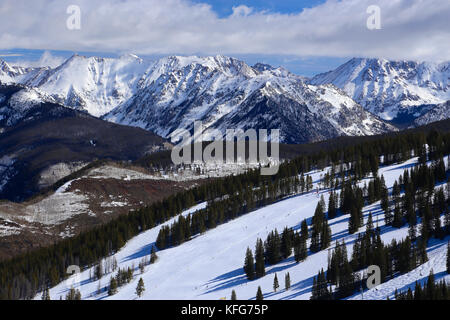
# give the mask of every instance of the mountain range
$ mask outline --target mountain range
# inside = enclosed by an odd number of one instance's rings
[[[428,119],[426,123],[442,120],[442,117],[437,116],[437,112],[432,110],[450,99],[450,62],[437,63],[406,61],[390,61],[382,59],[372,59],[354,58],[334,70],[313,77],[310,82],[315,85],[331,83],[340,88],[367,110],[383,119],[398,124],[409,124],[417,118],[424,116],[423,120]],[[447,111],[445,118],[450,116]],[[420,124],[426,124],[422,120]]]
[[[314,77],[310,79],[296,75],[283,68],[277,68],[264,64],[248,65],[242,61],[226,56],[194,57],[169,56],[153,61],[145,60],[133,55],[125,55],[118,58],[103,58],[74,55],[56,68],[32,68],[12,66],[4,61],[0,61],[0,84],[21,84],[26,88],[12,98],[7,106],[0,109],[0,130],[4,130],[21,119],[30,102],[38,101],[55,103],[82,111],[111,122],[143,128],[166,138],[178,129],[192,130],[194,120],[201,120],[206,128],[215,128],[224,132],[228,128],[281,129],[281,141],[287,143],[300,143],[323,140],[344,135],[372,135],[397,130],[397,127],[424,124],[449,117],[448,112],[442,115],[443,104],[450,99],[449,81],[450,63],[436,63],[398,62],[379,59],[367,59],[355,58],[334,70]]]

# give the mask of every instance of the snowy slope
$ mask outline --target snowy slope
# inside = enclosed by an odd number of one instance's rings
[[[123,56],[118,59],[103,58],[74,55],[58,67],[33,77],[22,80],[22,83],[34,87],[38,87],[43,91],[51,95],[60,103],[67,106],[85,110],[95,116],[101,116],[132,96],[136,89],[137,83],[145,72],[147,65],[140,58],[130,55]]]
[[[342,89],[351,97],[366,109],[386,120],[391,120],[401,116],[406,113],[417,117],[428,111],[426,105],[438,104],[450,100],[450,62],[439,63],[404,61],[390,61],[382,59],[374,59],[354,58],[336,69],[316,76],[310,82],[316,85],[320,84],[331,83]]]
[[[448,237],[442,241],[439,241],[435,239],[431,239],[427,253],[429,261],[406,274],[401,275],[384,283],[381,284],[375,288],[369,290],[362,295],[361,294],[357,294],[349,298],[349,300],[358,300],[362,299],[369,300],[384,300],[388,297],[393,300],[396,289],[405,293],[410,287],[413,292],[414,290],[416,281],[422,285],[426,284],[428,276],[432,270],[437,282],[445,280],[447,284],[450,282],[450,276],[446,270],[447,241],[450,241],[450,237]]]
[[[253,248],[258,237],[265,239],[268,233],[276,228],[280,231],[286,226],[298,229],[302,220],[312,217],[319,198],[314,192],[307,194],[294,196],[247,214],[198,236],[182,245],[158,252],[159,259],[156,263],[148,266],[142,275],[137,267],[142,258],[150,253],[150,249],[156,239],[160,227],[149,230],[132,239],[115,255],[120,268],[135,265],[135,276],[132,282],[120,288],[116,295],[109,297],[105,292],[97,295],[98,281],[89,282],[89,269],[81,273],[78,285],[84,299],[136,299],[135,290],[138,280],[141,276],[145,283],[146,290],[142,299],[219,299],[225,297],[229,299],[232,289],[236,291],[238,299],[254,299],[257,287],[261,286],[266,299],[310,299],[313,278],[321,268],[326,268],[328,254],[327,250],[312,254],[303,262],[296,264],[292,256],[280,263],[266,268],[266,277],[248,282],[242,269],[246,248]],[[375,299],[383,299],[392,294],[396,287],[400,289],[427,275],[429,269],[433,267],[436,273],[441,272],[444,241],[436,244],[432,243],[429,249],[430,262],[409,274],[395,279],[379,287],[380,292],[369,292],[365,294]],[[365,220],[371,211],[375,224],[380,226],[382,240],[387,244],[393,239],[404,239],[408,233],[407,227],[400,229],[384,226],[384,215],[377,203],[364,208]],[[329,221],[333,236],[333,245],[336,240],[345,240],[350,256],[352,245],[357,236],[348,234],[348,215],[343,215]],[[404,163],[381,168],[379,172],[383,174],[388,187],[392,187],[393,183],[402,174],[404,169],[417,163],[417,157]],[[282,288],[284,273],[289,271],[292,285],[289,291],[282,289],[274,294],[272,288],[274,273],[278,273]],[[64,282],[49,291],[53,299],[64,298],[69,286]],[[103,277],[100,282],[102,287],[107,286],[112,273]],[[311,172],[315,184],[324,172]],[[320,193],[328,200],[328,192],[323,189]],[[364,232],[364,227],[358,231]]]

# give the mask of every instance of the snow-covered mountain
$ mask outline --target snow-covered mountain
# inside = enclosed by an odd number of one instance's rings
[[[55,100],[49,95],[36,88],[25,87],[20,85],[11,85],[9,86],[0,86],[0,134],[6,127],[11,127],[19,123],[23,119],[24,119],[31,110],[40,107],[41,103],[55,103]]]
[[[206,128],[213,127],[225,132],[226,128],[239,128],[243,129],[254,128],[281,129],[282,141],[292,143],[321,140],[342,135],[367,135],[380,133],[395,129],[367,112],[342,91],[330,85],[322,86],[308,85],[303,78],[293,74],[284,69],[259,64],[251,67],[241,61],[224,56],[204,57],[185,57],[171,56],[159,60],[150,67],[136,94],[129,100],[105,115],[105,119],[116,122],[140,127],[151,130],[165,138],[177,129],[182,128],[191,130],[195,120],[201,120]]]
[[[110,121],[152,130],[165,138],[179,128],[191,129],[195,120],[202,120],[206,128],[213,127],[223,131],[227,128],[281,129],[282,141],[299,143],[321,140],[342,135],[370,135],[386,132],[395,129],[367,112],[344,93],[331,85],[315,86],[307,84],[304,78],[293,74],[284,69],[261,64],[252,67],[239,60],[223,56],[201,57],[188,57],[172,56],[153,61],[146,61],[133,55],[123,56],[117,59],[74,55],[57,68],[13,68],[6,64],[4,76],[0,81],[7,83],[16,82],[38,90],[58,103],[74,108],[84,110],[95,116],[101,116]]]
[[[16,72],[9,71],[5,66],[5,76],[1,77],[0,81],[6,83],[16,82],[30,87],[34,87],[52,96],[59,103],[74,108],[87,111],[94,116],[101,116],[129,98],[136,92],[137,83],[145,74],[147,66],[143,60],[133,55],[126,55],[116,59],[108,58],[88,57],[74,55],[55,69],[47,68],[36,68],[20,69]]]
[[[442,120],[444,120],[450,117],[450,100],[446,102],[441,104],[437,105],[429,111],[424,114],[415,120],[414,123],[416,126],[420,126],[428,124],[434,122]]]
[[[315,85],[331,83],[340,88],[367,110],[386,120],[395,120],[399,122],[404,122],[401,118],[408,117],[414,119],[429,111],[432,105],[442,103],[450,99],[450,62],[439,63],[403,61],[391,61],[380,59],[374,59],[354,58],[334,70],[316,76],[311,79],[310,83]]]

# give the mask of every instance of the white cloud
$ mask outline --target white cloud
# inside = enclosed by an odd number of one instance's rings
[[[245,5],[238,5],[240,6],[232,7],[232,13],[231,17],[240,17],[244,16],[244,17],[249,15],[252,13],[253,9]]]
[[[20,59],[10,64],[18,66],[35,67],[49,67],[54,68],[62,64],[66,59],[66,58],[60,56],[52,55],[49,51],[45,51],[42,55],[39,60],[26,60]]]
[[[281,14],[256,11],[244,5],[235,7],[231,16],[221,19],[207,4],[195,4],[186,0],[27,0],[2,0],[0,6],[0,49],[12,48],[87,51],[135,52],[139,54],[168,54],[172,53],[187,54],[265,54],[307,56],[356,56],[379,57],[391,59],[446,60],[450,57],[450,29],[447,24],[450,13],[450,2],[439,0],[342,0],[329,0],[325,3],[297,14]],[[81,31],[66,29],[67,7],[73,3],[81,7]],[[367,30],[367,7],[374,4],[381,8],[382,30]]]

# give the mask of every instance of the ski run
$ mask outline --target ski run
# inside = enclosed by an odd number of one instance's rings
[[[116,275],[116,271],[105,275],[99,280],[91,281],[90,275],[94,273],[94,267],[87,269],[50,289],[51,300],[64,299],[71,287],[80,290],[82,299],[116,299],[120,300],[141,299],[156,299],[209,300],[230,299],[233,289],[236,293],[238,300],[254,300],[259,285],[262,290],[265,299],[310,299],[313,279],[321,268],[326,270],[329,251],[334,248],[336,240],[345,240],[350,258],[355,238],[366,230],[363,225],[356,234],[348,234],[348,223],[349,215],[340,215],[328,221],[332,232],[332,243],[329,249],[314,253],[309,252],[306,260],[297,264],[292,256],[275,265],[266,266],[266,276],[252,281],[247,280],[243,267],[247,247],[254,249],[257,238],[265,239],[270,232],[276,228],[280,232],[287,226],[299,231],[301,221],[307,219],[309,226],[321,194],[328,204],[329,190],[319,190],[318,182],[326,170],[309,172],[314,182],[314,190],[308,193],[292,196],[239,217],[204,233],[178,246],[159,251],[157,262],[145,266],[144,273],[140,271],[139,264],[145,256],[149,257],[151,249],[154,245],[161,225],[140,234],[129,241],[114,257],[120,269],[134,267],[133,280],[118,289],[116,294],[109,296],[107,291],[111,277]],[[431,238],[427,249],[429,261],[406,274],[401,275],[365,292],[353,295],[348,299],[392,299],[396,289],[406,291],[409,287],[413,290],[416,281],[425,282],[432,269],[437,281],[445,279],[449,284],[450,275],[445,272],[448,237],[441,241]],[[402,240],[408,235],[408,225],[398,229],[385,225],[383,212],[379,201],[363,208],[365,223],[370,212],[372,213],[374,225],[380,227],[382,241],[387,244],[393,239]],[[394,183],[405,170],[417,164],[418,158],[413,158],[405,162],[379,168],[379,176],[383,175],[390,192]],[[136,295],[136,287],[141,276],[145,285],[145,290],[140,298]],[[287,292],[284,288],[284,276],[288,271],[290,275],[291,287]],[[207,203],[201,203],[182,213],[186,215],[205,207]],[[275,272],[280,280],[280,290],[273,292],[273,281]],[[179,217],[175,217],[162,225],[172,224]],[[359,183],[369,182],[369,177]],[[42,294],[38,294],[34,299],[40,299]]]

